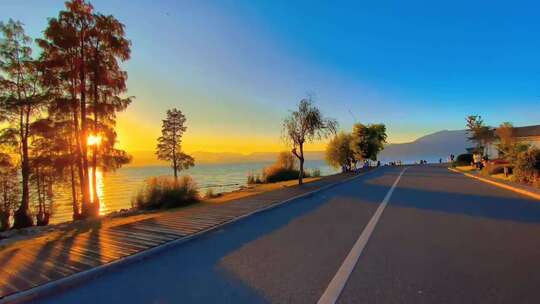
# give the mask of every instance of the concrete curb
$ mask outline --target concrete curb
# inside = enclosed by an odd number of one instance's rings
[[[288,199],[251,212],[232,219],[226,222],[198,232],[154,247],[94,268],[79,272],[63,278],[40,285],[33,288],[10,295],[0,299],[0,304],[15,303],[22,303],[46,296],[61,292],[71,287],[74,287],[85,282],[98,277],[109,272],[156,255],[166,250],[233,224],[254,215],[278,208],[294,201],[310,197],[318,193],[351,181],[372,172],[377,170],[373,169],[349,178],[329,184],[320,188]]]
[[[540,200],[540,194],[539,194],[522,189],[488,179],[468,173],[452,168],[448,168],[449,170],[453,172],[462,174],[468,177],[473,178],[492,185],[524,195],[535,199]]]

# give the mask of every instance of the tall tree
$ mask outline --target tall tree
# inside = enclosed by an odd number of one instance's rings
[[[484,155],[489,153],[488,149],[489,144],[495,140],[495,135],[493,129],[486,125],[485,125],[484,121],[480,115],[471,115],[466,117],[466,124],[468,135],[468,140],[476,143],[476,149]]]
[[[21,203],[14,215],[14,228],[21,228],[31,226],[33,222],[29,207],[30,203],[30,190],[29,185],[31,171],[29,149],[31,135],[30,130],[31,123],[39,115],[46,96],[40,85],[40,76],[38,62],[32,58],[31,38],[25,34],[22,23],[10,19],[7,23],[0,23],[0,31],[2,35],[0,42],[0,70],[1,74],[0,83],[0,105],[9,123],[8,128],[12,128],[17,137],[18,152],[21,164],[21,178],[22,188]]]
[[[120,68],[120,63],[130,58],[130,41],[125,38],[124,25],[112,16],[95,13],[92,5],[83,0],[73,0],[66,3],[66,10],[60,12],[57,18],[50,19],[45,34],[45,38],[37,41],[44,50],[44,60],[47,64],[47,74],[46,81],[56,88],[57,97],[51,106],[50,113],[61,121],[71,121],[72,127],[63,130],[70,130],[71,134],[66,150],[71,156],[74,162],[70,165],[74,218],[98,215],[100,206],[96,190],[96,175],[99,168],[106,171],[115,169],[130,161],[130,156],[124,151],[115,148],[116,138],[115,126],[117,113],[126,109],[132,98],[123,96],[126,91],[127,73]],[[80,215],[78,211],[78,191],[80,195]],[[100,140],[89,141],[89,137]]]
[[[385,124],[375,124],[365,125],[358,123],[353,126],[351,145],[354,155],[357,161],[364,161],[371,160],[376,161],[378,153],[384,149],[384,145],[387,137]]]
[[[337,121],[329,118],[325,118],[319,109],[314,104],[311,97],[308,97],[301,100],[298,105],[298,109],[290,113],[290,115],[283,120],[283,137],[292,147],[292,152],[299,160],[300,165],[299,184],[303,184],[304,168],[304,164],[305,160],[304,155],[304,143],[324,138],[336,133],[337,125]]]
[[[170,162],[173,169],[175,180],[178,178],[178,171],[189,168],[194,166],[194,158],[182,152],[181,147],[182,137],[187,128],[185,125],[186,119],[183,113],[175,108],[167,111],[167,116],[162,125],[162,136],[159,137],[156,152],[158,159]]]

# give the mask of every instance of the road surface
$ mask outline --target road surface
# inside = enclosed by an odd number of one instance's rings
[[[81,286],[41,299],[38,303],[325,303],[335,301],[339,303],[540,303],[540,202],[435,166],[417,166],[406,168],[385,167],[309,197],[251,217],[147,259],[99,277]]]

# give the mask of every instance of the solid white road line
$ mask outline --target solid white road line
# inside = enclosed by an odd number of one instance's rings
[[[405,168],[399,175],[388,192],[363,231],[346,258],[323,294],[317,303],[320,304],[331,304],[335,303],[340,295],[360,256],[376,226],[385,208],[389,201],[396,186],[407,168]]]

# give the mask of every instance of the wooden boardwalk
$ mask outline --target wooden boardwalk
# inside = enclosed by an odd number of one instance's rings
[[[257,210],[339,181],[349,177],[345,175],[335,175],[301,186],[288,187],[220,204],[202,204],[195,206],[161,214],[154,217],[130,223],[111,227],[98,227],[82,233],[69,237],[44,243],[30,243],[26,245],[10,247],[0,251],[0,299],[13,294],[99,266],[190,235],[202,231],[206,230]]]

